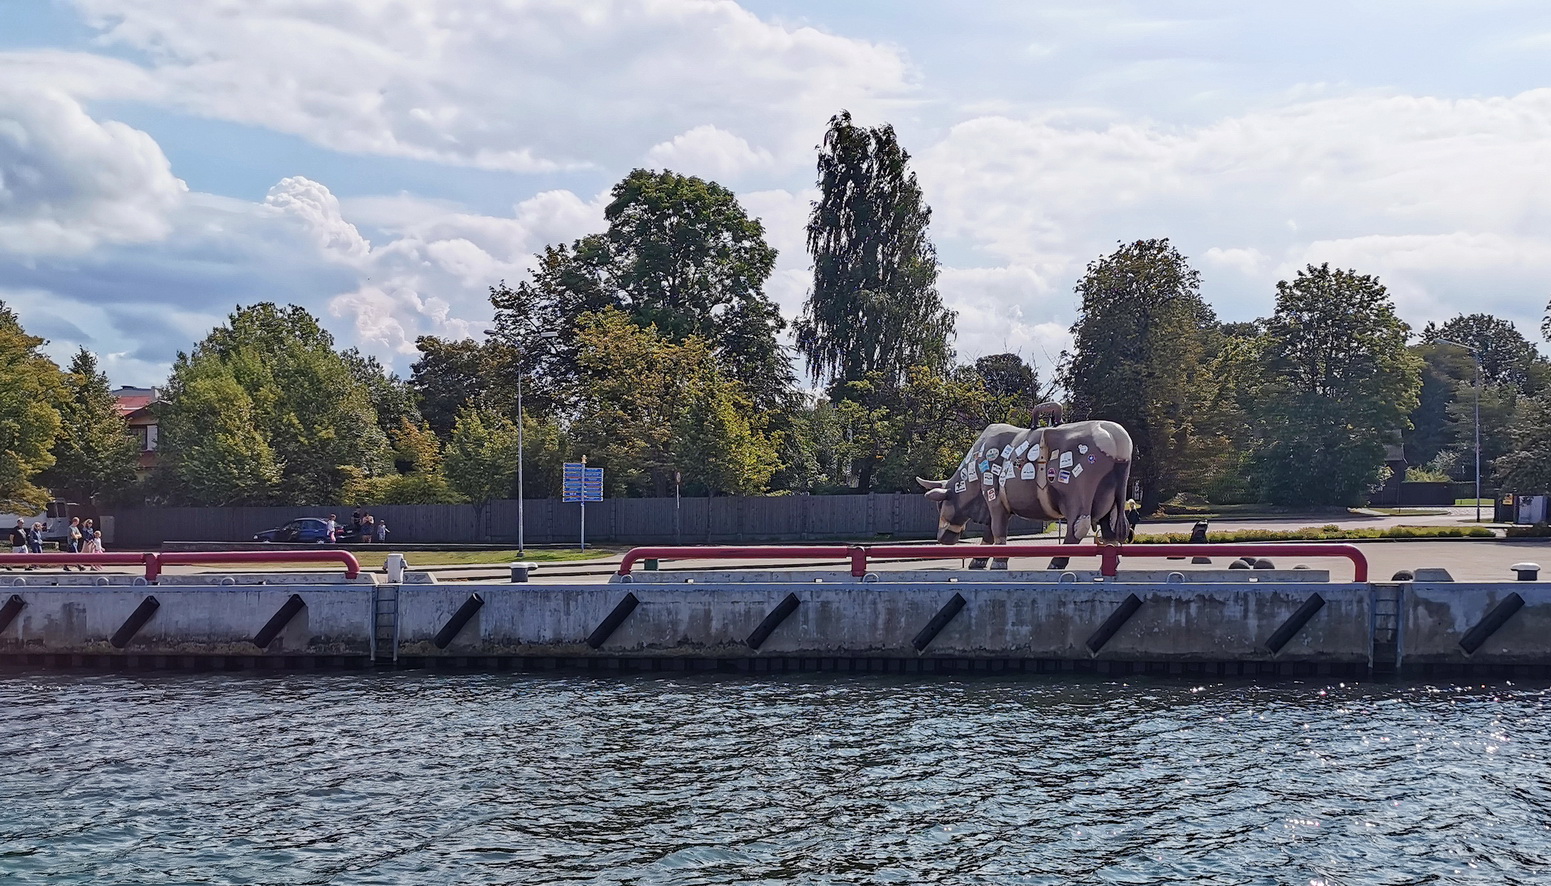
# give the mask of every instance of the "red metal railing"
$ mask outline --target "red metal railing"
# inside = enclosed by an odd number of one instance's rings
[[[29,566],[144,566],[146,581],[157,581],[164,567],[176,565],[194,565],[255,564],[298,562],[306,563],[319,562],[341,563],[345,566],[347,578],[357,578],[362,568],[352,552],[338,550],[306,550],[302,551],[203,552],[133,552],[90,554],[83,553],[13,554],[0,553],[0,567]]]
[[[868,558],[938,559],[1030,557],[1100,557],[1100,574],[1115,577],[1122,556],[1156,558],[1206,556],[1248,556],[1339,557],[1353,562],[1355,582],[1368,581],[1368,563],[1362,552],[1353,545],[1320,543],[1227,543],[1223,544],[1135,544],[1125,547],[1090,544],[1063,545],[1059,544],[988,545],[980,544],[935,545],[712,547],[641,547],[630,550],[619,564],[618,575],[629,575],[635,563],[644,560],[739,559],[832,559],[849,560],[853,577],[866,575]]]

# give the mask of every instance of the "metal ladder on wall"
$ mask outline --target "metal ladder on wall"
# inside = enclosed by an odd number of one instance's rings
[[[1403,586],[1399,584],[1376,584],[1372,585],[1372,618],[1371,671],[1375,676],[1392,675],[1397,673],[1400,647],[1400,615]]]
[[[371,653],[373,663],[390,663],[398,661],[398,602],[399,586],[395,584],[375,584],[373,611],[374,622]]]

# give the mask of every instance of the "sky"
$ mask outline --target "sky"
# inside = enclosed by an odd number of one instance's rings
[[[894,124],[932,208],[943,301],[958,312],[958,358],[1016,351],[1048,378],[1077,313],[1073,289],[1088,263],[1135,239],[1168,237],[1202,275],[1202,294],[1223,321],[1269,316],[1277,282],[1322,262],[1380,277],[1413,329],[1463,313],[1493,312],[1538,342],[1551,269],[1551,5],[1540,0],[1365,0],[1244,3],[1240,0],[1024,0],[933,3],[911,0],[201,0],[0,0],[0,297],[61,362],[81,346],[99,354],[114,384],[160,385],[174,360],[240,305],[272,301],[308,307],[338,339],[408,373],[416,336],[477,337],[490,321],[489,286],[526,278],[534,252],[602,229],[609,189],[634,168],[668,169],[721,182],[761,221],[781,257],[767,288],[789,321],[799,315],[812,275],[802,238],[815,180],[815,149],[831,116],[845,108],[863,125]]]

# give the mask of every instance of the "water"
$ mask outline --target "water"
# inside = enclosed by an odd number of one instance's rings
[[[255,676],[0,675],[0,883],[659,884],[1021,883],[1364,884],[1551,882],[1551,723],[1546,686],[1472,686],[1276,684],[812,676],[767,678],[379,674]]]

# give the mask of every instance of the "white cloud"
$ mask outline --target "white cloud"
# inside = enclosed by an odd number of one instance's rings
[[[338,199],[324,185],[299,176],[286,178],[270,189],[265,200],[266,204],[296,217],[312,235],[321,250],[348,260],[359,260],[370,252],[370,245],[359,233],[355,226],[342,218]]]
[[[693,143],[681,148],[745,163],[777,151],[809,148],[827,116],[842,107],[875,110],[912,89],[907,64],[896,49],[806,28],[770,24],[730,0],[623,0],[585,4],[561,0],[442,0],[433,4],[385,4],[372,0],[325,0],[301,5],[285,0],[251,0],[238,13],[225,5],[168,0],[75,0],[91,24],[103,31],[105,43],[147,58],[145,72],[168,100],[197,113],[292,133],[333,149],[528,173],[637,158],[644,148],[682,134]],[[727,140],[710,146],[700,126],[755,139],[743,157],[726,154]]]
[[[22,92],[0,87],[0,250],[28,256],[79,253],[102,243],[143,242],[160,238],[168,232],[168,215],[179,205],[187,188],[171,173],[169,164],[156,142],[145,133],[118,122],[93,120],[74,100],[58,92]]]
[[[652,147],[646,154],[646,162],[653,167],[671,169],[679,173],[708,179],[723,180],[734,178],[751,169],[771,165],[772,157],[769,151],[753,149],[745,139],[711,125],[701,125]]]

